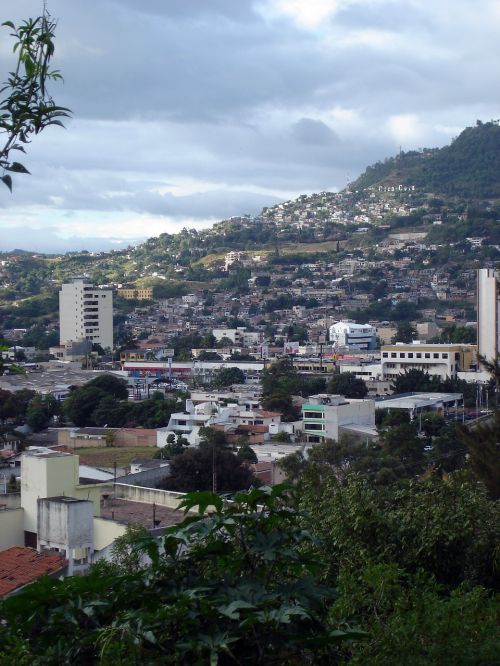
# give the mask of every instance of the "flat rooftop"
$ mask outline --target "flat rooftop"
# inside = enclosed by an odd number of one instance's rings
[[[184,512],[161,505],[137,502],[125,499],[109,498],[101,506],[101,518],[107,519],[126,524],[138,524],[148,529],[169,527],[177,524],[184,520],[185,516]],[[153,511],[155,523],[153,523]]]
[[[463,399],[463,394],[459,393],[422,392],[406,395],[397,395],[387,398],[380,398],[375,400],[375,404],[376,408],[391,409],[412,409],[428,407],[432,407],[438,403],[447,404],[458,402]]]
[[[62,366],[59,364],[52,366],[48,362],[42,369],[33,372],[29,372],[25,375],[4,375],[0,377],[0,388],[13,392],[24,389],[30,389],[41,393],[60,392],[64,392],[70,386],[81,386],[100,375],[110,373],[106,371],[101,371],[83,370],[68,366]]]

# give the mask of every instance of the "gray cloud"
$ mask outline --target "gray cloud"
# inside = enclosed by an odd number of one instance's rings
[[[259,209],[289,195],[342,187],[371,163],[403,149],[446,144],[461,127],[498,116],[500,73],[490,53],[496,52],[500,13],[490,1],[444,0],[433,5],[404,0],[341,3],[339,12],[311,27],[288,15],[270,17],[262,10],[274,0],[145,0],[139,3],[134,0],[50,0],[50,10],[58,19],[55,65],[63,70],[65,84],[51,87],[56,101],[73,109],[75,115],[65,132],[54,128],[34,139],[25,161],[33,176],[16,176],[14,194],[0,191],[0,212],[10,225],[41,227],[64,224],[65,215],[88,219],[88,238],[96,236],[100,216],[150,215],[170,225],[187,218],[193,224]],[[39,0],[18,0],[7,16],[15,21],[40,12]],[[6,48],[0,48],[0,72],[8,70],[9,57]]]

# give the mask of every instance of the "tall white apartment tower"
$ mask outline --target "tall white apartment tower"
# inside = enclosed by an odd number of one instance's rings
[[[59,296],[60,332],[60,344],[62,345],[68,342],[85,339],[98,344],[105,348],[113,349],[113,290],[98,288],[82,278],[76,278],[70,283],[63,284]]]
[[[477,328],[478,354],[482,356],[487,360],[496,363],[500,349],[500,271],[492,269],[479,269],[477,280]]]

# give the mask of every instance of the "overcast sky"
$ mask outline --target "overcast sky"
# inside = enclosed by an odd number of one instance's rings
[[[66,129],[51,128],[34,139],[24,162],[33,175],[15,175],[13,194],[0,188],[0,249],[22,248],[43,251],[120,247],[163,232],[177,232],[185,226],[202,228],[231,215],[258,212],[262,207],[306,193],[341,189],[372,163],[405,149],[447,145],[465,126],[499,117],[500,73],[499,60],[500,0],[48,0],[49,11],[58,21],[54,67],[62,70],[65,81],[50,88],[56,102],[74,111]],[[17,21],[40,14],[42,0],[2,2],[0,19]],[[12,62],[7,28],[0,35],[0,80],[4,80]]]

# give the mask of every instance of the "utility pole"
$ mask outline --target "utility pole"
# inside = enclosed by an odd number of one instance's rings
[[[215,493],[217,492],[217,483],[216,462],[216,447],[215,443],[213,443],[212,448],[212,492]]]

